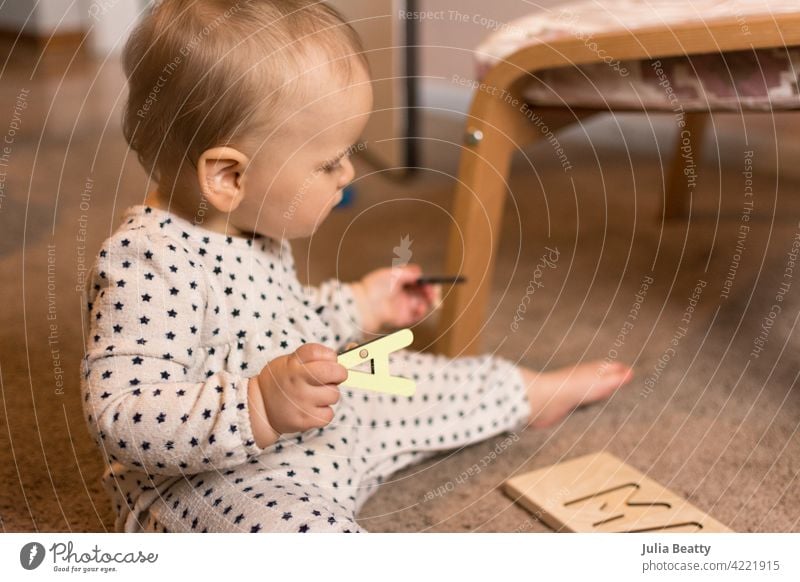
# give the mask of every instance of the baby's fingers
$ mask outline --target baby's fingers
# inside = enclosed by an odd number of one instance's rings
[[[299,362],[304,363],[309,363],[317,361],[325,361],[336,362],[337,355],[334,350],[322,344],[313,343],[309,343],[303,345],[296,350],[294,354]]]
[[[325,406],[316,408],[314,414],[313,419],[312,428],[321,428],[328,425],[332,421],[334,417],[334,413],[333,409],[329,406]]]
[[[428,304],[434,308],[438,307],[441,303],[442,299],[442,285],[425,285],[425,294]]]
[[[393,283],[401,288],[405,287],[407,285],[414,285],[416,281],[422,274],[422,270],[420,266],[415,264],[408,264],[408,265],[397,267],[393,267],[391,271]]]
[[[326,385],[322,386],[316,386],[312,387],[311,398],[313,404],[318,407],[324,407],[331,406],[337,403],[341,396],[339,388],[335,385]]]
[[[306,380],[309,384],[316,386],[332,385],[336,385],[346,380],[348,374],[346,368],[337,362],[323,361],[314,361],[304,365]]]

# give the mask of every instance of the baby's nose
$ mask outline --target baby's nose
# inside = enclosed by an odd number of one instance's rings
[[[340,188],[343,188],[352,181],[355,175],[355,171],[352,163],[349,158],[350,157],[345,157],[341,162],[343,170],[340,174],[340,178],[338,184]]]

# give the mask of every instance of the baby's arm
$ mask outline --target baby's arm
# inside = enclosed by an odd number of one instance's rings
[[[351,342],[359,342],[364,334],[378,333],[383,327],[398,328],[411,326],[420,321],[437,304],[441,289],[437,286],[430,285],[418,286],[413,283],[423,274],[418,265],[406,265],[401,267],[378,269],[368,274],[359,281],[347,284],[334,280],[327,281],[317,288],[306,286],[304,291],[308,301],[316,307],[317,312],[335,334],[334,345],[339,349]]]
[[[89,307],[90,331],[84,366],[84,408],[90,428],[108,459],[153,473],[176,475],[238,465],[262,452],[253,435],[250,420],[248,378],[221,370],[206,370],[202,382],[187,381],[186,376],[203,349],[200,341],[207,298],[203,271],[188,252],[178,245],[137,231],[130,231],[113,236],[100,252],[94,278],[96,294]]]
[[[320,318],[330,329],[333,341],[326,343],[340,349],[352,342],[359,342],[362,338],[365,331],[362,320],[362,315],[356,302],[354,291],[355,283],[344,283],[334,279],[330,279],[317,286],[303,286],[303,293],[307,302],[316,312]]]

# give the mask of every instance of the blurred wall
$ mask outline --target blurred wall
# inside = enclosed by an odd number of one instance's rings
[[[516,18],[564,3],[564,0],[506,0],[495,2],[488,2],[484,0],[418,0],[419,10],[429,12],[444,12],[444,18],[433,20],[421,20],[420,25],[420,43],[426,46],[421,53],[421,71],[422,75],[447,76],[457,74],[464,76],[473,74],[471,51],[486,37],[493,32],[493,23],[506,23]]]
[[[26,33],[49,36],[55,33],[70,32],[77,32],[85,30],[85,15],[82,5],[74,0],[20,0],[14,0],[0,3],[0,30],[15,32],[22,30]]]
[[[131,28],[136,21],[149,0],[7,0],[0,3],[0,31],[15,34],[21,31],[30,36],[36,36],[45,40],[54,35],[76,33],[88,33],[88,47],[96,57],[103,59],[120,51]]]
[[[92,50],[98,58],[103,58],[120,53],[131,30],[148,4],[150,0],[84,0],[84,12],[87,16]]]
[[[420,101],[422,106],[438,109],[450,109],[465,113],[471,100],[472,91],[449,81],[456,75],[465,78],[473,78],[475,73],[472,50],[497,27],[516,18],[564,4],[566,0],[504,0],[493,2],[482,0],[418,0],[419,12],[440,13],[439,17],[419,20],[419,74],[423,76],[420,82]]]
[[[17,31],[23,29],[27,31],[34,31],[36,24],[35,14],[32,11],[36,0],[18,0],[15,2],[4,2],[0,8],[0,30],[7,31]]]
[[[67,32],[72,32],[85,30],[85,15],[80,2],[76,2],[73,0],[41,0],[36,4],[37,26],[40,33]]]

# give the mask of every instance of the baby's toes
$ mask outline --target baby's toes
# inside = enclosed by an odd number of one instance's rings
[[[607,395],[626,384],[632,379],[634,374],[632,369],[623,365],[619,368],[605,370],[594,384],[594,390],[599,398]]]
[[[614,362],[600,368],[599,373],[600,376],[632,376],[633,372],[632,368],[622,363],[618,362]]]

